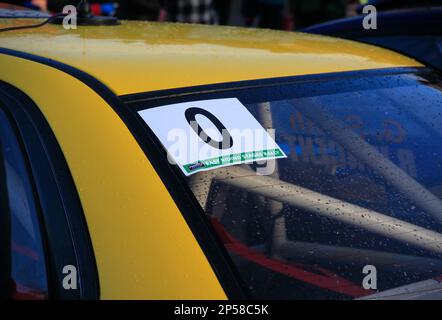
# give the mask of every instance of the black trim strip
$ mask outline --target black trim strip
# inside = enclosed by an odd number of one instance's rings
[[[267,78],[263,79],[238,81],[232,82],[193,86],[180,88],[151,91],[141,93],[121,95],[120,99],[127,103],[134,104],[153,100],[157,101],[161,99],[181,98],[189,95],[202,94],[207,94],[225,92],[263,87],[270,87],[283,85],[308,83],[317,82],[321,82],[327,80],[354,79],[372,76],[393,75],[411,73],[426,68],[422,67],[398,67],[396,68],[385,68],[327,73],[295,76]]]
[[[137,114],[133,112],[124,104],[122,100],[100,81],[88,74],[80,70],[60,62],[31,54],[4,48],[0,48],[0,53],[28,60],[54,68],[66,73],[81,81],[92,89],[108,103],[120,117],[131,132],[154,167],[180,210],[207,258],[227,296],[231,299],[242,299],[250,297],[246,288],[240,279],[228,253],[217,236],[206,216],[186,184],[179,178],[178,172],[168,166],[163,150],[150,136],[146,136],[144,127],[139,121]]]

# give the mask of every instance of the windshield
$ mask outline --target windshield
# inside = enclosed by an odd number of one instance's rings
[[[380,293],[389,298],[411,291],[410,285],[420,283],[416,290],[423,292],[438,291],[442,273],[442,88],[439,76],[427,70],[417,72],[404,71],[389,74],[369,75],[358,73],[348,77],[255,86],[188,95],[172,101],[195,101],[204,99],[237,98],[265,129],[274,129],[275,143],[287,154],[286,158],[230,166],[199,172],[187,177],[182,175],[224,244],[252,297],[268,299],[345,299],[375,297]],[[259,169],[272,163],[272,172],[258,175]],[[169,102],[153,102],[153,107],[169,104]]]

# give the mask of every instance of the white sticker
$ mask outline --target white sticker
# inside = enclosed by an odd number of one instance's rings
[[[140,115],[161,142],[167,151],[170,163],[177,164],[186,176],[199,172],[227,166],[252,162],[262,160],[267,160],[287,157],[283,151],[269,134],[238,99],[234,98],[196,101],[162,106],[139,111]]]

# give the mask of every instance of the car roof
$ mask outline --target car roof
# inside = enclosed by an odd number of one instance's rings
[[[34,54],[62,62],[85,71],[98,79],[119,95],[182,87],[237,81],[279,77],[384,68],[422,66],[414,60],[390,51],[360,43],[316,35],[261,29],[166,23],[122,21],[119,26],[80,26],[75,30],[65,30],[62,26],[49,24],[39,28],[17,30],[0,33],[0,47],[12,49]],[[0,19],[0,28],[15,25],[31,24],[42,20],[22,19]]]

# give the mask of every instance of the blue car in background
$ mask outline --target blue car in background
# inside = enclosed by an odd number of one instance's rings
[[[328,35],[373,44],[399,52],[414,58],[441,71],[442,69],[442,1],[408,1],[380,0],[367,2],[377,8],[377,29],[372,29],[368,30],[364,29],[362,23],[365,15],[363,14],[353,17],[335,20],[328,22],[311,26],[300,31],[310,33]],[[362,5],[357,12],[362,13]]]

